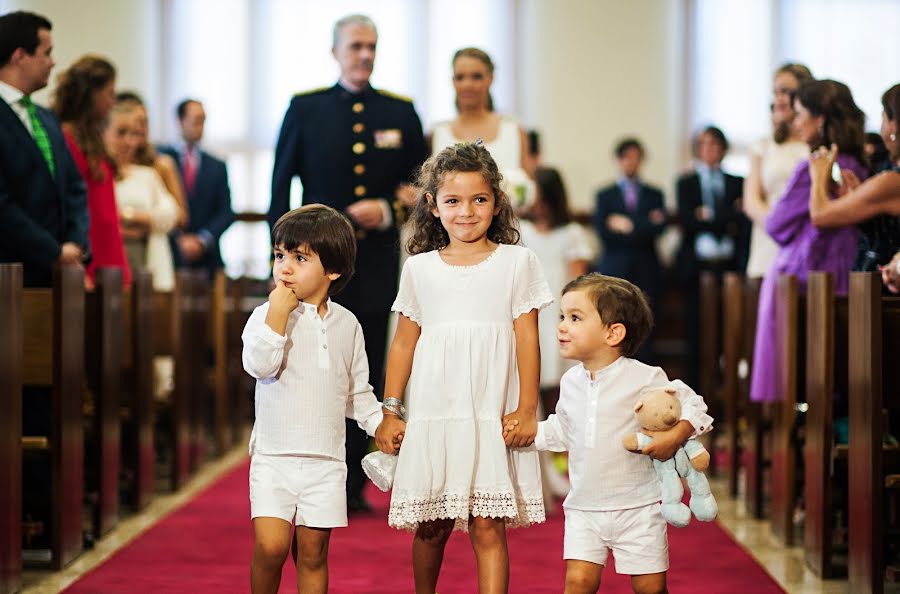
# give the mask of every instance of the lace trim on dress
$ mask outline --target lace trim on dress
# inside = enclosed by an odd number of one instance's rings
[[[503,244],[498,244],[494,250],[486,257],[482,260],[474,264],[468,265],[456,265],[447,263],[440,254],[440,250],[436,250],[435,252],[439,261],[445,266],[452,269],[462,270],[479,268],[485,265],[494,258],[503,246]]]
[[[521,315],[527,313],[533,309],[540,310],[552,304],[554,300],[547,287],[546,283],[531,288],[513,308],[513,319],[517,318]]]
[[[391,311],[397,312],[407,317],[421,327],[421,313],[419,309],[401,301],[398,296],[391,308]]]
[[[545,512],[542,496],[526,497],[516,497],[512,492],[496,493],[474,491],[470,494],[460,493],[446,493],[438,497],[428,498],[416,497],[410,494],[393,494],[389,515],[389,526],[410,531],[415,530],[420,523],[442,519],[455,519],[453,530],[468,531],[469,516],[497,518],[507,518],[506,527],[524,527],[545,521]]]

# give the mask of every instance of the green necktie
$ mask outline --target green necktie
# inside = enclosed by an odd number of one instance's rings
[[[45,160],[50,171],[51,175],[55,177],[55,165],[53,157],[52,149],[49,138],[43,125],[37,116],[35,105],[29,96],[23,96],[18,102],[26,108],[31,123],[34,139]]]

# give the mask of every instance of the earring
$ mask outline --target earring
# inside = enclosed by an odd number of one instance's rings
[[[895,133],[891,133],[889,136],[889,138],[891,142],[895,142],[896,140],[896,135]]]

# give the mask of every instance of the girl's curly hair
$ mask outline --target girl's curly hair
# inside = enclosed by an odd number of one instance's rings
[[[96,181],[102,181],[104,176],[101,162],[105,160],[115,167],[104,146],[102,135],[104,124],[96,115],[94,105],[95,94],[117,78],[115,67],[105,58],[95,55],[84,55],[59,76],[52,102],[52,107],[61,122],[71,127],[76,142],[87,158],[91,178]]]
[[[450,243],[449,235],[433,212],[438,192],[447,174],[461,172],[479,172],[491,188],[496,204],[500,209],[498,214],[494,216],[487,232],[488,239],[494,242],[512,245],[519,243],[520,235],[509,199],[501,187],[502,176],[493,158],[480,142],[472,143],[461,143],[447,147],[427,160],[423,165],[417,179],[417,198],[408,223],[412,228],[413,232],[405,248],[413,255],[446,247]]]

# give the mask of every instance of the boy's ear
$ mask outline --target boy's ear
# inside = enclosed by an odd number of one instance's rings
[[[627,330],[625,326],[621,323],[613,323],[607,327],[606,340],[608,346],[613,347],[619,346],[626,336]]]
[[[330,281],[333,282],[335,281],[342,276],[342,274],[337,272],[330,272],[332,273],[327,273],[327,275]]]

